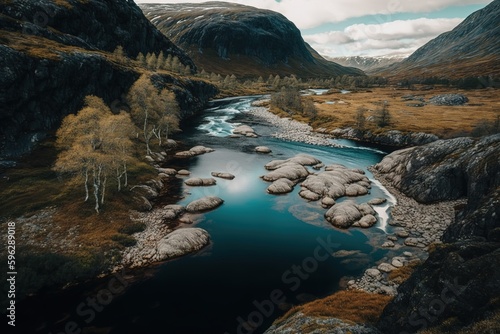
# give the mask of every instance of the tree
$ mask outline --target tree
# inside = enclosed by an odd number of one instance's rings
[[[388,109],[388,105],[387,101],[382,102],[382,106],[378,108],[375,112],[375,116],[377,123],[378,127],[384,127],[389,125],[391,120],[391,116]]]
[[[147,67],[151,70],[156,69],[157,63],[157,58],[155,54],[148,53],[148,54],[146,57]]]
[[[308,117],[313,120],[314,119],[317,117],[317,110],[315,105],[313,99],[309,98],[305,98],[307,99],[304,99],[302,107],[302,112],[304,116]]]
[[[95,204],[95,209],[98,214],[100,207],[104,202],[108,177],[116,172],[118,189],[121,190],[121,177],[127,178],[127,163],[134,159],[130,152],[132,144],[131,139],[133,126],[129,115],[123,112],[117,115],[113,115],[112,111],[99,97],[89,96],[85,100],[85,106],[75,115],[69,115],[64,119],[60,128],[57,132],[56,146],[61,150],[54,166],[55,171],[72,174],[83,179],[85,191],[85,203],[89,198],[89,181],[92,184]]]
[[[151,153],[150,143],[153,136],[158,139],[161,146],[163,133],[167,139],[170,132],[178,130],[179,118],[178,120],[179,107],[175,99],[175,95],[171,92],[165,89],[160,90],[155,87],[147,75],[142,75],[131,87],[127,96],[127,100],[131,108],[131,114],[133,122],[141,129],[146,146],[146,155]]]
[[[143,53],[142,54],[141,52],[137,55],[136,60],[141,66],[145,66],[147,65],[146,60],[146,58]]]
[[[160,51],[155,66],[156,64],[156,69],[163,69],[165,61],[165,59],[163,51]]]
[[[355,122],[356,120],[356,128],[360,131],[364,131],[365,129],[366,118],[365,114],[367,110],[365,107],[362,106],[357,108]]]

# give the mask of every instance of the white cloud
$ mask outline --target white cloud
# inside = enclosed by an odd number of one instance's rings
[[[231,0],[233,2],[276,11],[281,13],[297,25],[298,29],[304,29],[313,28],[326,23],[335,22],[340,22],[350,18],[374,15],[376,21],[380,23],[392,21],[394,18],[390,16],[399,13],[427,13],[431,12],[455,5],[484,4],[491,2],[491,0],[410,0],[337,0],[333,1],[317,0],[281,0],[279,3],[274,0]],[[202,0],[134,0],[138,3],[195,3],[206,2]]]
[[[459,18],[447,19],[449,18],[433,19],[422,18],[413,20],[399,20],[378,24],[357,24],[349,26],[342,31],[333,31],[311,35],[305,35],[304,38],[309,44],[321,54],[332,56],[359,55],[374,55],[410,53],[441,33],[451,30],[463,20]]]

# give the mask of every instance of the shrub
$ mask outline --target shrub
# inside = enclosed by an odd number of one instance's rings
[[[137,244],[137,240],[133,237],[125,234],[117,234],[113,236],[112,235],[111,240],[116,242],[125,247],[129,247],[133,246]]]

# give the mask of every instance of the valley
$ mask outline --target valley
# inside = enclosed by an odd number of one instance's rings
[[[362,5],[340,8],[336,2],[291,9],[286,1],[272,1],[260,8],[237,2],[149,3],[139,0],[0,0],[0,225],[6,232],[1,234],[0,268],[11,276],[2,285],[1,307],[15,304],[15,322],[9,322],[6,333],[141,333],[276,334],[287,333],[440,334],[495,333],[500,330],[500,219],[500,121],[498,23],[500,0],[479,5],[427,4],[428,13],[404,3],[395,12],[384,3],[359,1]],[[409,57],[376,56],[384,51]],[[15,235],[15,267],[10,246]],[[446,33],[443,27],[462,22]]]

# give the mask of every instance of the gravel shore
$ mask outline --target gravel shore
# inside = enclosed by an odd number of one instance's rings
[[[332,142],[329,136],[313,132],[312,127],[307,124],[303,123],[287,118],[282,118],[268,111],[268,108],[262,107],[252,107],[248,113],[254,117],[271,124],[279,130],[271,136],[275,138],[293,142],[301,142],[313,145],[319,145],[335,147],[339,147],[341,146]]]

